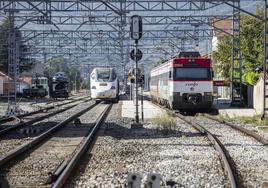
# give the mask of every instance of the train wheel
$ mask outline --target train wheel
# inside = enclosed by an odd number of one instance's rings
[[[112,103],[118,103],[119,99],[119,97],[114,98],[116,99],[112,99]]]
[[[196,112],[194,111],[185,111],[185,114],[188,116],[195,116],[196,114]]]

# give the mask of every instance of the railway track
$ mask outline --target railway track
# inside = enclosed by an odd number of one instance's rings
[[[70,102],[74,101],[81,100],[88,97],[89,96],[72,96],[74,97],[70,97],[67,99],[54,100],[46,102],[45,105],[54,104],[52,105],[57,105],[65,102],[66,101],[70,101]]]
[[[178,117],[193,127],[208,138],[212,145],[217,150],[223,165],[224,169],[227,174],[230,184],[231,188],[242,187],[261,187],[263,182],[268,182],[268,176],[265,177],[268,167],[268,148],[264,145],[267,145],[267,140],[261,138],[255,134],[250,133],[237,127],[231,126],[225,122],[221,122],[214,119],[210,119],[206,116],[202,116],[198,117],[194,116],[184,116],[171,110],[167,109],[162,106],[158,104],[154,103],[161,108],[163,108],[169,113],[174,116]],[[258,160],[262,160],[261,164]]]
[[[225,148],[224,148],[222,143],[212,134],[206,129],[198,124],[198,123],[193,122],[184,116],[162,106],[154,102],[154,104],[161,108],[166,110],[170,115],[177,117],[184,121],[198,131],[203,135],[207,137],[207,138],[218,153],[221,161],[223,165],[224,169],[227,174],[230,185],[233,188],[237,188],[238,186],[238,182],[233,168],[232,167],[232,163],[226,152]]]
[[[268,182],[268,173],[267,175],[268,167],[268,153],[267,140],[257,134],[242,128],[225,122],[216,121],[209,118],[205,116],[199,116],[195,117],[187,117],[193,123],[198,124],[203,127],[216,137],[221,143],[225,150],[225,152],[231,161],[233,171],[236,175],[238,187],[261,187]]]
[[[54,108],[62,106],[73,103],[77,101],[82,100],[87,98],[89,98],[86,96],[82,97],[78,97],[70,100],[66,102],[65,100],[58,102],[59,101],[55,102],[51,101],[53,102],[50,102],[54,104],[44,107],[38,107],[41,108],[35,111],[30,112],[19,115],[16,118],[15,116],[5,117],[0,118],[0,125],[7,122],[14,121],[14,120],[16,121],[19,117],[19,119],[25,117],[31,116],[36,114],[41,113],[48,110],[54,109]],[[51,104],[49,103],[45,105]]]
[[[28,143],[8,153],[0,159],[1,187],[10,186],[30,186],[37,187],[35,186],[50,187],[62,187],[71,174],[71,173],[79,160],[90,144],[99,127],[106,117],[112,105],[110,104],[105,104],[85,103],[80,105],[79,109],[74,110],[75,114],[55,125]],[[83,118],[91,116],[92,118],[91,122],[83,122]],[[80,117],[82,124],[76,124],[73,122],[76,118]]]
[[[247,135],[255,139],[261,143],[267,146],[268,146],[268,139],[267,139],[260,135],[252,131],[242,127],[226,121],[218,119],[218,118],[205,114],[203,116],[214,121],[218,121],[216,122],[221,123],[227,125],[236,130],[242,132],[242,133]]]
[[[28,121],[23,122],[16,125],[9,126],[4,129],[0,131],[0,146],[1,144],[0,150],[1,156],[2,156],[13,150],[14,150],[18,147],[21,147],[37,137],[47,130],[54,126],[59,122],[64,120],[64,119],[69,117],[71,113],[78,112],[82,102],[82,100],[79,104],[77,101],[77,104],[69,105],[63,108],[58,109],[40,116],[38,116]]]
[[[147,173],[157,173],[161,175],[161,187],[171,187],[172,183],[176,187],[230,187],[228,181],[224,173],[217,153],[204,136],[197,131],[193,129],[185,122],[177,118],[177,128],[168,133],[158,128],[155,123],[149,120],[145,122],[143,128],[135,129],[131,129],[132,118],[120,118],[120,103],[114,106],[105,123],[102,127],[93,149],[85,155],[85,161],[80,163],[79,172],[68,184],[67,188],[80,187],[116,187],[128,187],[127,180],[128,172],[133,172],[139,174],[142,179],[142,186],[146,187],[146,179]]]

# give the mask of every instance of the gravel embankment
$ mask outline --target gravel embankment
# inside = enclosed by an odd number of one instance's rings
[[[238,126],[245,128],[251,131],[255,132],[261,136],[267,139],[268,141],[268,131],[267,133],[268,126],[266,125],[267,126],[266,130],[264,129],[259,128],[254,126],[250,124],[244,124],[238,121],[232,121],[231,123]]]
[[[53,126],[69,117],[72,113],[73,114],[82,108],[84,108],[89,105],[93,104],[93,101],[89,101],[91,102],[83,103],[79,104],[79,105],[72,108],[63,112],[50,117],[38,122],[20,129],[16,130],[13,131],[6,135],[1,137],[0,140],[0,157],[2,157],[12,150],[15,149],[20,146],[27,143],[35,138]]]
[[[35,111],[40,109],[41,108],[35,105],[32,105],[32,102],[20,102],[19,105],[20,109],[24,112],[30,112]],[[8,103],[6,102],[0,102],[0,117],[4,116],[6,115],[6,111],[8,107]]]
[[[66,99],[54,100],[49,98],[39,99],[35,100],[25,99],[27,101],[19,101],[18,103],[19,107],[22,111],[24,113],[35,111],[40,109],[41,108],[46,107],[51,105],[55,105],[63,103],[76,99],[81,98],[85,96],[87,96],[87,94],[81,93],[82,94],[77,94]],[[0,104],[0,117],[7,115],[5,114],[8,106],[8,102],[6,100],[5,102],[1,101]]]
[[[18,118],[13,119],[15,120],[4,122],[5,123],[0,123],[0,130],[2,130],[10,126],[12,126],[18,124],[20,122],[27,122],[38,117],[44,116],[45,115],[50,114],[66,107],[81,103],[81,101],[77,101],[75,102],[61,106],[53,108],[48,110],[43,110],[45,111],[41,112],[27,116],[22,117]]]
[[[52,173],[56,171],[56,170],[63,161],[69,159],[77,148],[81,143],[90,130],[93,124],[97,118],[105,108],[106,104],[100,104],[80,117],[81,124],[77,125],[71,123],[56,133],[47,141],[29,154],[31,155],[24,155],[20,161],[13,162],[8,165],[4,169],[1,173],[7,183],[12,186],[25,186],[23,187],[32,186],[50,186],[48,181]],[[83,108],[80,106],[80,110]],[[83,106],[87,105],[88,107],[88,103]]]
[[[156,125],[149,121],[147,121],[142,129],[131,129],[132,119],[123,118],[119,118],[118,111],[119,105],[114,105],[108,117],[104,126],[102,126],[99,136],[91,152],[89,151],[85,157],[85,159],[81,164],[79,170],[74,178],[68,183],[68,187],[127,187],[127,176],[128,172],[135,172],[141,174],[143,178],[143,185],[145,182],[145,176],[149,173],[159,173],[162,177],[161,185],[165,187],[168,180],[176,183],[177,187],[229,187],[229,183],[224,174],[219,159],[215,150],[211,146],[204,136],[191,129],[180,120],[176,119],[178,129],[171,133],[167,134],[156,129]]]
[[[229,127],[229,126],[225,125],[201,116],[202,117],[187,117],[197,123],[201,125],[213,134],[217,136],[219,140],[223,143],[233,161],[238,172],[239,177],[241,186],[248,187],[261,187],[263,181],[268,181],[268,147],[260,143],[254,139],[245,135],[242,133]]]

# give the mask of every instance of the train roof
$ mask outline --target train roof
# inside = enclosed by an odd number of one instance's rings
[[[157,66],[158,67],[154,67],[151,71],[151,72],[156,71],[165,67],[170,66],[171,63],[176,62],[176,60],[181,60],[194,59],[207,60],[211,58],[204,57],[198,56],[200,57],[194,57],[190,56],[192,57],[175,57],[171,59],[170,59],[162,64]]]
[[[115,69],[111,67],[95,67],[92,71],[92,73],[97,70],[107,70],[111,71],[114,70],[115,72]]]
[[[107,70],[107,69],[111,70],[115,68],[112,67],[96,67],[92,70],[98,69],[103,70]]]
[[[157,66],[157,67],[152,68],[151,72],[155,71],[161,68],[163,68],[167,66],[169,66],[170,63],[173,62],[173,59],[171,59],[162,64]]]
[[[49,78],[42,76],[38,76],[40,77],[33,77],[33,79],[47,79]]]
[[[180,52],[178,58],[183,58],[181,57],[190,58],[197,57],[201,57],[200,53],[197,51],[189,51],[185,52]]]

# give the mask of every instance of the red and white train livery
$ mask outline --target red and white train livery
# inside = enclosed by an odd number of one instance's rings
[[[150,90],[150,94],[152,98],[156,100],[156,101],[165,105],[172,109],[186,111],[194,111],[204,109],[210,109],[212,105],[213,101],[213,72],[211,64],[211,59],[207,58],[203,58],[195,53],[181,53],[178,58],[174,58],[163,64],[151,70]]]

